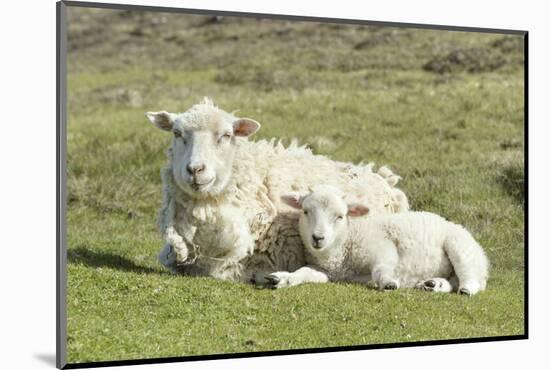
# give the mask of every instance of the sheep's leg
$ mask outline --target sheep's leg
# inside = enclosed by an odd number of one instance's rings
[[[185,261],[189,255],[188,248],[182,236],[179,235],[173,226],[169,226],[165,232],[164,239],[166,243],[172,246],[173,252],[175,255],[176,261],[180,263]]]
[[[370,248],[373,252],[373,261],[371,271],[372,279],[377,283],[379,290],[391,290],[398,289],[400,285],[398,279],[395,275],[395,269],[398,263],[399,258],[396,247],[392,241],[388,240],[380,240],[373,243]]]
[[[457,225],[454,231],[450,233],[445,242],[444,248],[447,255],[453,266],[454,271],[458,279],[458,293],[468,295],[473,295],[485,289],[488,272],[488,261],[483,250],[468,231]]]
[[[184,240],[192,241],[196,228],[192,227],[185,231],[185,235],[180,235],[175,228],[176,222],[176,202],[173,196],[173,185],[172,171],[170,167],[164,167],[161,172],[161,176],[163,184],[163,203],[158,218],[158,225],[163,237],[165,244],[159,255],[159,262],[172,271],[177,268],[177,264],[185,261],[188,257],[189,253],[188,248]]]
[[[297,270],[291,273],[292,272],[281,271],[270,274],[264,277],[267,282],[266,286],[273,288],[283,288],[295,286],[306,283],[325,283],[329,281],[328,275],[312,267],[304,266]]]
[[[247,222],[245,221],[244,217],[235,216],[235,214],[239,215],[241,213],[232,212],[229,210],[223,210],[221,222],[226,225],[223,229],[219,236],[218,243],[218,248],[225,251],[223,258],[228,261],[239,261],[248,256],[252,255],[254,251],[255,242]]]
[[[177,272],[177,264],[183,262],[188,258],[189,252],[183,237],[179,234],[175,228],[176,208],[176,202],[171,197],[169,193],[165,192],[165,201],[159,216],[159,225],[163,233],[163,238],[166,243],[159,254],[159,262],[173,272]],[[197,228],[191,227],[188,233],[191,240],[193,236],[196,229]]]
[[[184,262],[188,257],[188,248],[182,237],[177,233],[173,226],[169,226],[164,233],[164,239],[166,243],[158,255],[158,259],[160,263],[173,273],[178,273],[178,264]]]
[[[176,254],[170,244],[165,244],[163,248],[161,250],[158,256],[158,259],[160,263],[173,273],[177,273],[177,261]]]

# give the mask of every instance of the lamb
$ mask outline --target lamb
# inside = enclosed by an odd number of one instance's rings
[[[294,270],[304,265],[303,249],[297,228],[298,213],[280,200],[281,195],[290,191],[305,191],[309,186],[321,182],[328,182],[350,193],[359,194],[370,204],[372,213],[390,213],[408,209],[408,201],[403,192],[395,187],[396,177],[391,171],[380,174],[374,173],[371,165],[359,165],[334,161],[326,157],[313,154],[310,149],[293,142],[286,148],[279,142],[262,140],[253,142],[247,139],[261,128],[258,122],[249,118],[239,118],[215,106],[211,99],[206,98],[183,113],[147,112],[147,117],[157,127],[173,134],[172,144],[168,150],[168,164],[161,172],[163,187],[163,204],[159,214],[158,224],[165,243],[159,255],[160,262],[172,271],[192,275],[205,275],[227,280],[242,281],[262,280],[265,273],[286,269]]]
[[[361,203],[346,203],[343,192],[331,185],[320,185],[313,188],[312,192],[302,197],[296,193],[284,195],[281,199],[291,206],[303,211],[299,219],[299,230],[306,252],[307,265],[292,273],[281,271],[266,276],[270,286],[277,288],[293,286],[308,282],[323,283],[329,281],[373,282],[381,289],[396,289],[400,287],[413,287],[430,291],[441,292],[457,291],[462,294],[473,295],[485,289],[488,276],[488,260],[482,248],[462,226],[452,223],[435,214],[426,212],[410,212],[372,215],[364,218],[356,218],[369,213],[369,208]]]

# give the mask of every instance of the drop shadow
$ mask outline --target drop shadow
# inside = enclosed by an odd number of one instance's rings
[[[56,355],[52,353],[43,353],[39,354],[34,354],[34,357],[47,365],[52,367],[56,367]]]

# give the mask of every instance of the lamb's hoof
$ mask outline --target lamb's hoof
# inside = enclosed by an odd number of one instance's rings
[[[428,288],[432,288],[432,289],[436,287],[436,281],[432,280],[428,280],[424,282],[424,286],[426,286]]]
[[[470,296],[472,295],[469,289],[465,288],[460,288],[459,290],[459,294],[464,295]]]
[[[394,282],[390,282],[386,284],[385,283],[384,290],[393,290],[397,289],[397,284]]]
[[[274,275],[268,275],[263,278],[266,280],[266,287],[271,288],[275,288],[278,286],[276,285],[280,283],[280,278]]]
[[[280,280],[277,276],[273,275],[268,275],[264,278],[269,282],[275,284],[279,283],[280,281]]]

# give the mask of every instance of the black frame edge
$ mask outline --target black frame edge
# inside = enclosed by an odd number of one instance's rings
[[[67,294],[66,283],[67,279],[66,236],[65,228],[66,214],[66,173],[65,169],[66,149],[66,116],[67,100],[66,77],[66,49],[67,43],[66,20],[66,4],[62,1],[56,3],[56,231],[56,348],[56,367],[60,369],[67,365],[67,313],[66,300]]]
[[[524,80],[523,93],[524,98],[523,105],[523,130],[524,134],[523,151],[524,162],[523,169],[523,191],[524,195],[523,212],[523,252],[524,250],[523,259],[525,264],[523,280],[524,284],[524,309],[523,316],[525,325],[523,331],[528,339],[529,337],[529,249],[529,32],[525,32],[523,39],[523,56],[524,54],[523,65]]]

